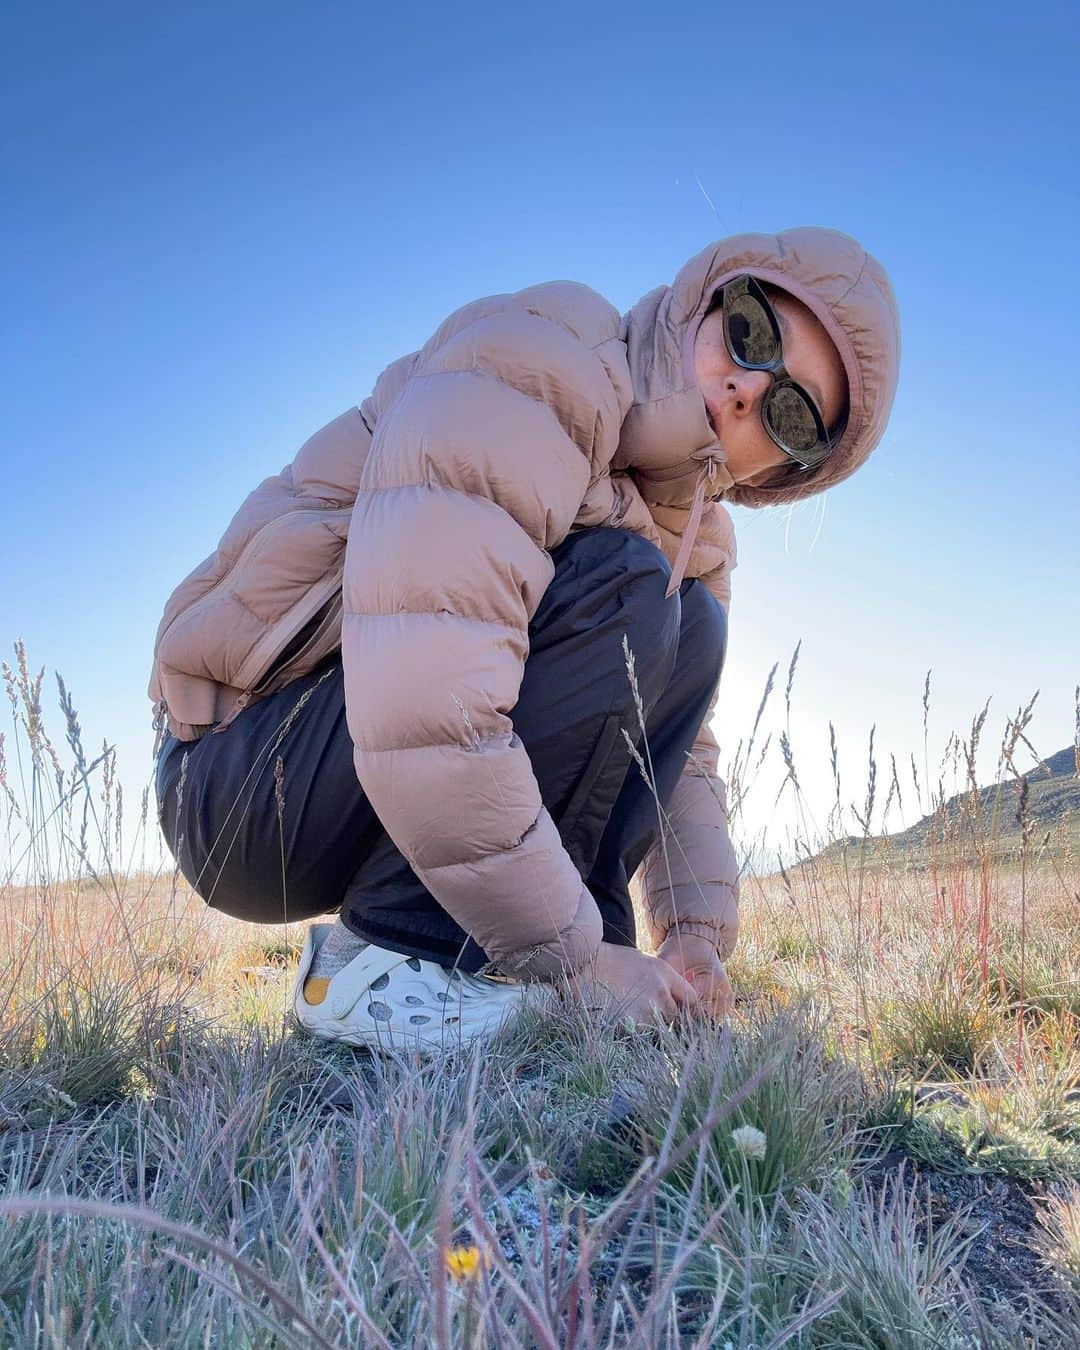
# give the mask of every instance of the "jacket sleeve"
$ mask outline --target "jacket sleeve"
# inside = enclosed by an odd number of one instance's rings
[[[719,747],[710,726],[719,701],[719,691],[701,726],[668,804],[663,832],[667,855],[659,838],[641,862],[640,887],[646,922],[655,950],[678,920],[680,931],[711,936],[725,957],[734,949],[738,933],[739,867],[730,835],[726,787],[718,772]],[[730,573],[737,563],[734,531],[726,510],[708,512],[708,529],[704,517],[699,537],[702,554],[715,562],[710,570],[701,572],[701,581],[729,616],[731,595]]]
[[[358,779],[382,824],[427,889],[501,970],[538,981],[579,968],[595,954],[603,935],[599,910],[567,852],[542,799],[529,757],[511,722],[528,653],[528,626],[555,572],[550,550],[568,535],[594,470],[612,459],[633,394],[615,307],[590,288],[575,282],[551,282],[467,304],[443,322],[394,389],[379,413],[355,503],[346,553],[342,642],[346,710]]]

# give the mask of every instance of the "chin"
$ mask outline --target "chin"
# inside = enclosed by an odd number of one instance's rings
[[[764,486],[775,481],[783,466],[772,466],[762,469],[756,470],[751,473],[741,476],[734,475],[737,483],[755,487]]]

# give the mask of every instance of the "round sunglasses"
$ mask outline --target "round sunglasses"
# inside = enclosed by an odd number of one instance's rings
[[[760,285],[751,276],[739,276],[721,287],[713,306],[722,308],[724,341],[731,359],[745,369],[770,371],[774,379],[763,399],[761,413],[763,425],[773,442],[795,462],[788,470],[793,474],[815,468],[831,454],[846,423],[846,411],[830,435],[819,410],[810,394],[791,377],[783,361],[780,327],[775,312]]]

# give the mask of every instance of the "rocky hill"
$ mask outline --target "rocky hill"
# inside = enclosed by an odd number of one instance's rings
[[[982,788],[975,795],[969,790],[954,795],[933,812],[909,828],[895,834],[869,837],[867,849],[877,861],[889,857],[906,865],[918,865],[932,858],[966,860],[988,851],[994,858],[1019,857],[1021,830],[1018,814],[1021,795],[1021,779],[1011,779]],[[1029,849],[1046,848],[1056,853],[1080,850],[1080,777],[1077,748],[1069,745],[1026,773],[1028,792],[1025,812],[1029,822]],[[863,848],[862,836],[850,836],[831,844],[816,856],[820,861],[834,860]]]

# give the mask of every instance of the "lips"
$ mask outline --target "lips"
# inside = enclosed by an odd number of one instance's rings
[[[720,436],[716,418],[707,408],[707,418],[709,425],[718,444],[720,443]]]
[[[717,421],[712,409],[703,395],[703,400],[707,421],[715,436],[719,437]]]

